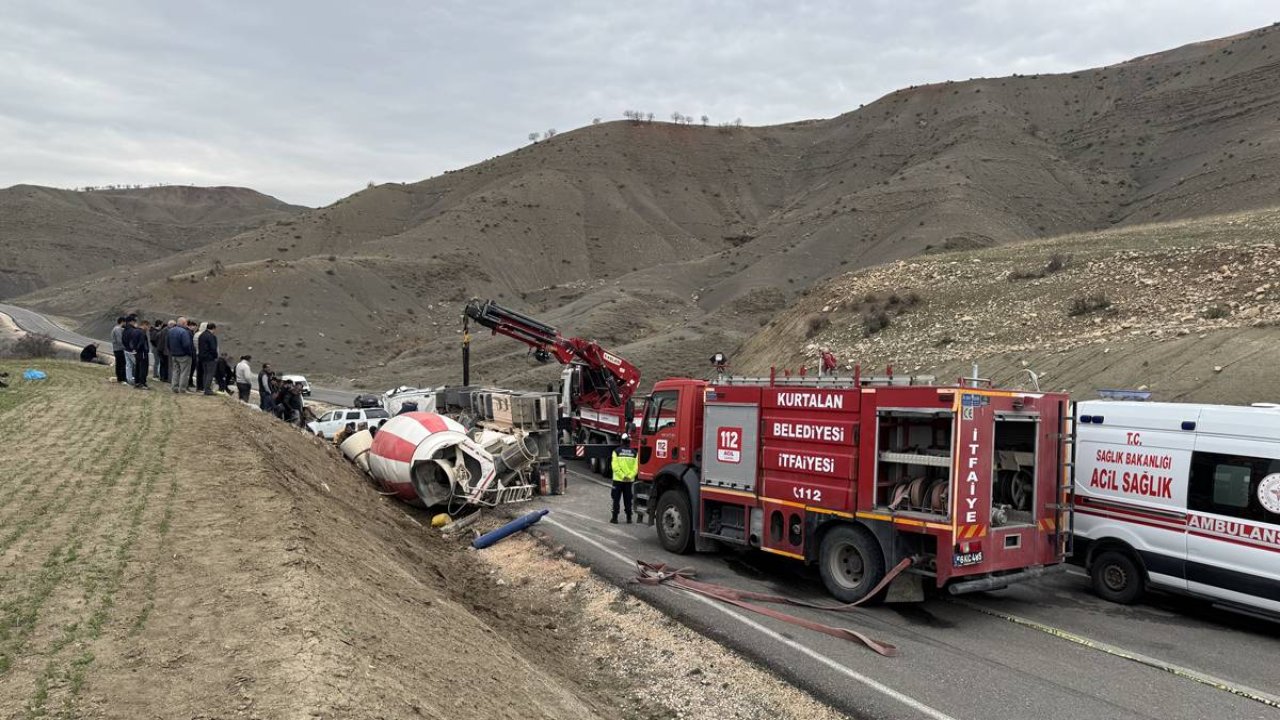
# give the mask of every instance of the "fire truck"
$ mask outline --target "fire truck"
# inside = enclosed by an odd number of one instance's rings
[[[562,452],[564,456],[588,461],[592,470],[602,475],[609,475],[609,457],[634,415],[633,396],[640,383],[640,371],[635,365],[591,340],[575,337],[565,337],[557,328],[489,300],[472,299],[466,306],[464,312],[464,386],[469,385],[469,326],[471,322],[528,345],[534,360],[545,363],[553,359],[564,365],[559,386],[562,424]]]
[[[846,603],[864,599],[904,558],[912,560],[897,597],[920,597],[927,581],[954,594],[999,588],[1040,575],[1070,553],[1069,473],[1070,433],[1069,401],[1065,394],[1000,390],[975,377],[949,386],[930,384],[932,379],[891,375],[879,377],[800,377],[669,379],[658,382],[644,405],[639,435],[638,499],[663,548],[679,554],[728,546],[748,547],[816,566],[829,593]],[[1026,480],[1015,503],[999,480],[1019,475]]]

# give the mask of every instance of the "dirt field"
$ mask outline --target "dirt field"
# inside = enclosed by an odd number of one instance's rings
[[[424,528],[426,518],[382,497],[328,445],[227,399],[142,392],[110,384],[104,370],[65,362],[44,362],[51,379],[0,390],[0,426],[20,428],[29,442],[8,445],[0,488],[0,718],[475,718],[834,718],[838,715],[634,600],[589,579],[584,571],[531,540],[518,539],[479,554]],[[715,668],[724,682],[703,683],[701,672]],[[15,378],[24,366],[0,362]]]
[[[1100,388],[1149,388],[1155,400],[1236,403],[1275,401],[1275,369],[1272,350],[1280,339],[1280,249],[1280,210],[1270,210],[1070,236],[983,250],[929,255],[848,274],[816,288],[748,341],[735,359],[744,372],[768,374],[769,368],[813,368],[819,347],[831,347],[850,372],[854,363],[878,373],[891,364],[899,373],[920,372],[950,380],[971,373],[971,363],[979,362],[981,374],[1003,385],[1029,387],[1028,369],[1040,374],[1044,389],[1065,389],[1084,399]],[[868,321],[881,317],[885,326],[870,332]]]

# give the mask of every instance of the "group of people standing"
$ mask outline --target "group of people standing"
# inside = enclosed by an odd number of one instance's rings
[[[289,380],[280,378],[268,363],[264,363],[257,377],[260,407],[263,411],[272,413],[286,422],[305,427],[306,419],[306,412],[302,394],[302,387]],[[240,368],[237,366],[237,384],[239,388],[241,381]],[[246,364],[244,378],[252,377]],[[247,397],[248,389],[246,385],[242,391]]]
[[[227,357],[219,348],[216,322],[198,323],[182,316],[174,320],[140,321],[135,314],[119,317],[111,335],[117,382],[145,390],[151,389],[147,382],[149,371],[159,381],[168,383],[174,393],[203,391],[204,395],[214,395],[214,384],[223,392],[230,393],[229,384],[233,377]],[[247,363],[251,356],[242,356],[241,362]]]
[[[139,321],[136,315],[120,316],[111,336],[117,382],[149,391],[148,374],[168,384],[174,393],[202,392],[206,395],[216,395],[214,388],[230,395],[233,385],[240,401],[249,403],[255,381],[260,395],[259,407],[289,422],[301,424],[305,422],[301,387],[295,387],[293,382],[279,378],[269,364],[265,363],[255,377],[250,364],[252,356],[243,354],[233,367],[227,353],[220,351],[217,323],[199,322],[183,317],[172,320]],[[87,362],[97,362],[96,345],[90,344],[81,352],[81,359]]]
[[[301,386],[278,376],[267,362],[255,376],[250,364],[252,356],[243,354],[233,367],[227,353],[220,351],[217,324],[212,322],[199,323],[185,317],[169,320],[139,320],[136,315],[119,316],[111,334],[116,381],[142,390],[151,390],[148,380],[149,375],[169,385],[174,394],[202,392],[206,395],[217,395],[214,389],[231,395],[233,385],[240,401],[249,403],[255,382],[259,393],[259,408],[292,424],[305,425],[307,412]],[[86,362],[105,362],[98,357],[97,344],[91,343],[81,350],[80,359]]]

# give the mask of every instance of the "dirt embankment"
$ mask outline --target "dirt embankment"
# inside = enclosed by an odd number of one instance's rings
[[[1044,388],[1065,389],[1089,398],[1099,387],[1150,388],[1158,399],[1237,403],[1274,400],[1275,374],[1272,349],[1280,339],[1280,210],[1269,211],[1057,238],[1025,245],[921,257],[845,275],[815,290],[773,321],[742,348],[739,365],[750,372],[767,372],[769,367],[813,367],[819,347],[831,347],[848,369],[860,361],[867,370],[934,373],[947,380],[971,373],[971,363],[979,362],[981,374],[1006,384],[1031,386],[1029,370],[1038,374]]]
[[[657,718],[661,717],[834,718],[836,714],[635,601],[591,581],[582,570],[528,540],[516,540],[479,554],[423,528],[425,518],[382,497],[328,445],[227,399],[142,392],[113,385],[101,368],[46,361],[50,380],[0,390],[0,426],[20,425],[34,441],[10,444],[0,491],[0,716],[8,718]],[[0,362],[15,378],[22,365]]]

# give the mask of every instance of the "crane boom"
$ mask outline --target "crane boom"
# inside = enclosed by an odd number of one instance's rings
[[[547,362],[553,357],[563,365],[580,365],[584,371],[578,401],[581,405],[592,408],[623,408],[634,394],[640,383],[640,371],[634,365],[595,342],[581,338],[563,336],[558,329],[519,312],[502,306],[490,300],[472,299],[465,308],[465,321],[473,321],[497,334],[513,338],[530,346],[538,361]]]

